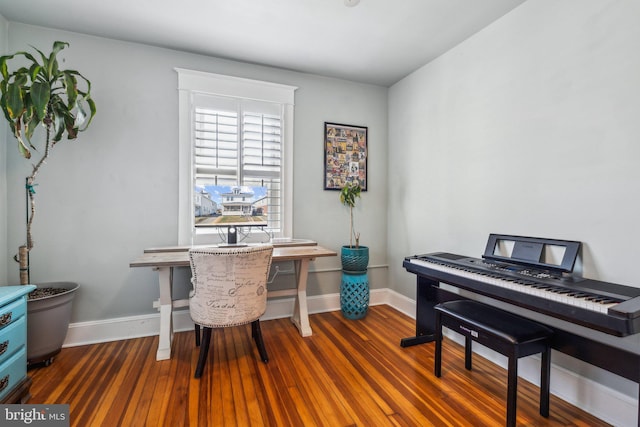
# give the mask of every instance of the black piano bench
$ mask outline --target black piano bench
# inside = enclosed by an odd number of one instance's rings
[[[550,337],[553,331],[545,326],[505,311],[472,300],[457,300],[436,304],[435,309],[435,329],[436,340],[434,373],[436,377],[441,377],[442,327],[445,326],[465,336],[465,368],[471,370],[472,340],[508,357],[508,378],[506,426],[516,426],[517,375],[518,359],[538,353],[542,354],[540,390],[540,414],[547,418],[549,414],[550,360]]]

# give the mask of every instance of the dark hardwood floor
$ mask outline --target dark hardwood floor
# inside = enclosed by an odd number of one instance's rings
[[[463,348],[450,340],[443,346],[442,379],[433,376],[433,343],[402,349],[400,339],[414,334],[414,320],[385,305],[371,307],[365,320],[347,321],[339,311],[309,316],[314,336],[303,339],[288,318],[262,322],[262,329],[270,359],[267,365],[260,361],[248,326],[214,331],[209,359],[201,380],[192,378],[198,353],[192,332],[175,333],[172,360],[155,362],[157,337],[152,337],[63,349],[51,366],[29,370],[33,382],[31,403],[69,403],[72,426],[430,426],[504,426],[506,391],[506,371],[476,355],[472,372],[464,369]],[[547,420],[538,414],[539,389],[521,378],[518,385],[518,426],[599,426],[607,424],[552,395],[550,416]]]

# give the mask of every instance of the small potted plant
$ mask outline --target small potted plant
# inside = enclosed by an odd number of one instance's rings
[[[369,247],[360,245],[360,233],[355,231],[353,224],[353,210],[362,190],[359,182],[355,181],[345,185],[340,192],[340,202],[349,208],[350,218],[350,243],[341,247],[342,277],[340,289],[340,300],[342,313],[346,318],[354,320],[363,318],[367,315],[370,294],[367,273],[369,257]]]
[[[341,203],[349,208],[350,218],[350,240],[349,245],[342,246],[341,253],[342,269],[345,271],[359,272],[366,271],[368,265],[369,251],[369,247],[360,245],[360,233],[355,231],[354,226],[354,221],[353,210],[356,205],[356,200],[360,197],[362,189],[358,182],[354,181],[346,184],[340,191],[340,199]]]
[[[35,48],[36,54],[23,51],[0,57],[1,89],[0,107],[18,144],[22,157],[33,160],[31,173],[26,179],[25,190],[27,201],[26,245],[20,247],[15,259],[20,265],[20,281],[22,285],[30,283],[29,251],[34,247],[31,230],[35,214],[36,176],[49,157],[51,151],[64,136],[71,140],[77,138],[79,132],[85,130],[96,113],[95,104],[90,94],[91,82],[76,70],[60,70],[57,54],[70,44],[56,40],[53,45],[51,53],[47,55]],[[66,336],[71,314],[71,303],[78,284],[70,282],[41,283],[28,297],[28,331],[27,358],[29,363],[50,362],[53,356],[58,353]],[[40,145],[31,140],[40,124],[44,130],[44,142]],[[19,56],[23,60],[14,71],[9,71],[8,62]],[[36,153],[39,159],[31,159]]]

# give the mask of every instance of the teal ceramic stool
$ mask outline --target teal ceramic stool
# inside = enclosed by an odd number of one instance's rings
[[[366,270],[353,272],[343,270],[340,292],[341,311],[346,318],[354,320],[362,318],[366,316],[368,309],[370,296],[368,278]]]

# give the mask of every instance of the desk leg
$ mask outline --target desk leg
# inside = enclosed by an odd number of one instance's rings
[[[298,329],[303,337],[312,336],[312,331],[309,322],[308,316],[307,297],[306,290],[309,265],[311,260],[307,258],[294,261],[296,271],[297,291],[293,315],[291,319]]]
[[[171,348],[173,336],[172,311],[172,285],[173,267],[159,267],[159,284],[160,298],[159,302],[160,320],[159,342],[156,356],[156,360],[163,360],[170,359],[171,355]]]

